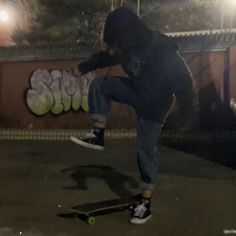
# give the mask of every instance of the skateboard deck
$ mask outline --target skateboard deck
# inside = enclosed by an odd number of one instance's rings
[[[128,209],[132,209],[132,207],[137,201],[140,197],[140,195],[136,195],[128,197],[117,199],[112,199],[104,201],[95,202],[82,205],[78,205],[73,207],[67,208],[63,208],[70,212],[71,212],[74,217],[80,218],[87,221],[88,224],[95,224],[96,220],[96,216],[101,215],[107,214]]]

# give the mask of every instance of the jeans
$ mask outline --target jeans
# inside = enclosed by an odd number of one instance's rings
[[[92,83],[89,90],[88,103],[89,101],[89,112],[93,120],[99,122],[106,123],[107,115],[109,111],[110,107],[111,101],[114,101],[129,105],[134,107],[133,101],[138,101],[138,96],[133,89],[129,86],[127,84],[128,79],[126,78],[108,76],[104,77],[96,78]],[[157,144],[157,140],[160,134],[161,130],[162,124],[157,123],[143,119],[137,115],[137,159],[140,176],[141,181],[143,189],[153,190],[155,186],[155,180],[157,175],[158,157]]]

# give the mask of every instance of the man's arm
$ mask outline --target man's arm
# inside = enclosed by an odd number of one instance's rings
[[[113,55],[110,55],[109,52],[105,51],[103,51],[93,54],[92,55],[90,58],[85,61],[81,62],[78,66],[78,68],[81,74],[84,74],[97,69],[99,68],[103,68],[119,64],[119,60],[117,56]]]

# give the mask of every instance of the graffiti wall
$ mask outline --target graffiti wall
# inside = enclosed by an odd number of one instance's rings
[[[92,124],[88,112],[88,92],[91,82],[98,77],[106,74],[121,75],[120,67],[108,68],[89,73],[83,76],[76,77],[72,75],[71,70],[74,64],[79,62],[79,60],[39,60],[37,61],[12,61],[0,63],[0,128],[21,128],[44,129],[85,129],[90,128]],[[127,128],[133,128],[135,125],[135,115],[132,108],[116,103],[112,103],[111,110],[107,127],[112,129]]]
[[[32,113],[36,115],[41,116],[45,115],[49,112],[55,115],[59,115],[63,113],[63,112],[83,110],[84,112],[88,112],[88,95],[89,87],[92,81],[95,77],[95,73],[92,72],[80,77],[74,77],[70,71],[55,69],[50,71],[43,69],[38,69],[32,73],[29,83],[29,87],[26,91],[26,102],[27,106]]]
[[[79,63],[80,59],[55,59],[45,60],[40,60],[10,61],[0,62],[0,128],[22,128],[45,129],[85,129],[90,128],[92,124],[88,112],[88,92],[91,82],[102,75],[120,75],[123,73],[119,67],[114,67],[96,71],[83,76],[76,77],[72,75],[71,70],[75,64]],[[235,103],[236,99],[235,66],[230,66],[228,86],[226,86],[225,79],[225,54],[221,52],[211,52],[213,53],[193,54],[188,54],[184,55],[190,67],[196,81],[197,91],[199,98],[200,115],[199,118],[201,127],[206,128],[212,127],[212,129],[226,123],[222,107],[227,103],[231,111],[234,115],[232,119],[235,120]],[[109,116],[107,127],[112,129],[135,128],[135,115],[133,109],[127,106],[116,103],[112,103],[111,109]],[[234,57],[236,48],[233,48],[230,52],[230,65],[234,65],[236,61]]]

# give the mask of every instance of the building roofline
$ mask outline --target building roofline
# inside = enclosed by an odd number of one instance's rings
[[[45,44],[31,45],[24,45],[4,47],[0,47],[0,62],[7,61],[19,61],[42,60],[69,59],[74,59],[78,58],[85,57],[101,48],[99,41],[88,41],[76,43],[61,43],[49,42]],[[166,35],[173,39],[180,47],[180,51],[183,53],[195,53],[199,52],[220,51],[224,51],[231,47],[236,45],[236,29],[226,30],[221,30],[217,29],[215,30],[193,31],[180,32],[166,33]]]
[[[236,28],[232,29],[220,29],[210,30],[194,31],[190,31],[176,32],[164,33],[168,36],[173,37],[181,37],[196,36],[207,35],[224,34],[236,33]]]

